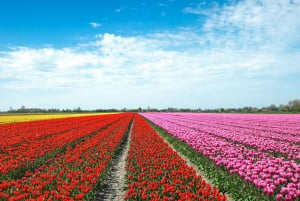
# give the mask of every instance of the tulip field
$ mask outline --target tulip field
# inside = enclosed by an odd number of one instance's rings
[[[0,201],[29,200],[99,200],[99,193],[112,168],[117,160],[120,153],[125,153],[124,146],[128,142],[128,151],[124,158],[124,167],[118,167],[124,169],[124,186],[121,187],[124,200],[133,201],[137,200],[160,201],[183,200],[217,201],[233,200],[240,201],[300,201],[300,115],[234,114],[176,113],[117,113],[115,114],[103,114],[75,115],[51,119],[31,119],[25,116],[23,122],[18,122],[12,118],[8,121],[0,123]],[[186,160],[190,160],[195,165],[191,167]],[[201,173],[194,167],[199,166]]]
[[[89,116],[92,114],[90,113],[65,113],[49,114],[45,113],[39,114],[26,114],[15,113],[11,114],[0,114],[0,124],[9,123],[19,122],[32,121],[40,120],[53,119],[63,118],[70,117]],[[111,114],[113,113],[95,113],[92,115],[100,115]]]
[[[0,128],[1,142],[1,170],[0,199],[5,200],[78,200],[88,199],[93,196],[97,182],[101,181],[101,176],[104,171],[117,147],[120,143],[125,133],[132,118],[132,114],[93,116],[33,122],[2,125]]]
[[[218,192],[217,188],[212,186],[201,179],[201,176],[197,176],[195,170],[187,165],[170,146],[149,126],[145,120],[144,120],[139,116],[136,117],[132,132],[131,143],[130,149],[128,155],[128,164],[126,168],[129,172],[128,177],[129,188],[126,196],[126,200],[151,200],[155,201],[162,200],[178,200],[182,201],[189,200],[207,200],[224,201],[226,200],[226,196]]]
[[[259,114],[255,115],[239,114],[203,114],[181,113],[142,113],[143,116],[166,131],[175,138],[179,139],[195,150],[201,155],[207,158],[217,166],[233,175],[237,175],[241,179],[250,184],[251,187],[259,189],[266,195],[269,200],[285,201],[300,200],[300,115],[263,115]],[[255,200],[265,199],[258,196]],[[228,181],[229,183],[235,181]]]

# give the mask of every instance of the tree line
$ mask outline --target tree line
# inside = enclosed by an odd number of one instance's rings
[[[199,108],[198,109],[182,108],[169,107],[164,109],[160,109],[149,107],[145,108],[127,109],[129,108],[117,109],[112,108],[110,109],[106,109],[84,110],[79,107],[71,109],[68,108],[64,109],[57,109],[53,108],[49,109],[33,108],[26,108],[24,105],[17,109],[10,108],[6,113],[80,113],[111,112],[196,112],[219,113],[300,113],[300,99],[290,100],[286,105],[282,104],[276,106],[274,103],[269,106],[260,108],[254,107],[230,108],[203,109]]]

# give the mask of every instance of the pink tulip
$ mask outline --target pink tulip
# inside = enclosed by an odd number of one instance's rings
[[[300,157],[300,148],[297,143],[300,143],[300,115],[262,115],[240,114],[214,114],[176,113],[142,113],[142,115],[167,131],[176,138],[183,140],[187,144],[210,159],[218,166],[223,165],[229,170],[230,174],[237,174],[248,182],[252,183],[259,188],[263,188],[265,193],[269,195],[273,194],[275,189],[281,185],[280,193],[276,197],[277,200],[293,200],[300,188],[299,183],[300,165],[294,161]],[[283,157],[279,157],[271,156],[273,152],[279,153],[288,157],[288,160]]]
[[[281,201],[283,196],[281,195],[283,194],[277,194],[276,197],[276,201]]]

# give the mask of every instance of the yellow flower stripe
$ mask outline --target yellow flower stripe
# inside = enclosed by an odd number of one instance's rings
[[[71,117],[85,116],[94,115],[98,115],[115,114],[113,113],[77,113],[59,114],[49,114],[45,113],[43,114],[0,114],[0,124],[11,123],[16,122],[33,121],[40,120],[53,119]]]

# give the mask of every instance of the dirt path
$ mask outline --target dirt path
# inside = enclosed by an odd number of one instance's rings
[[[112,166],[110,170],[109,169],[109,174],[105,181],[104,181],[102,185],[99,193],[97,197],[96,201],[119,201],[124,200],[125,194],[126,194],[126,190],[124,189],[126,178],[126,169],[125,171],[126,165],[126,160],[128,153],[130,145],[130,139],[133,123],[132,121],[127,139],[125,139],[125,143],[121,146],[121,150],[120,154],[116,159],[112,161]]]
[[[165,139],[156,131],[161,138],[176,152],[177,152],[178,155],[185,161],[186,161],[187,165],[193,167],[195,170],[197,175],[200,175],[203,180],[204,180],[212,186],[215,186],[209,181],[210,180],[203,175],[205,175],[204,172],[199,169],[197,165],[196,165],[192,162],[184,155],[176,151],[176,149]],[[228,196],[230,195],[225,194],[227,198],[227,201],[235,201],[230,197]]]

